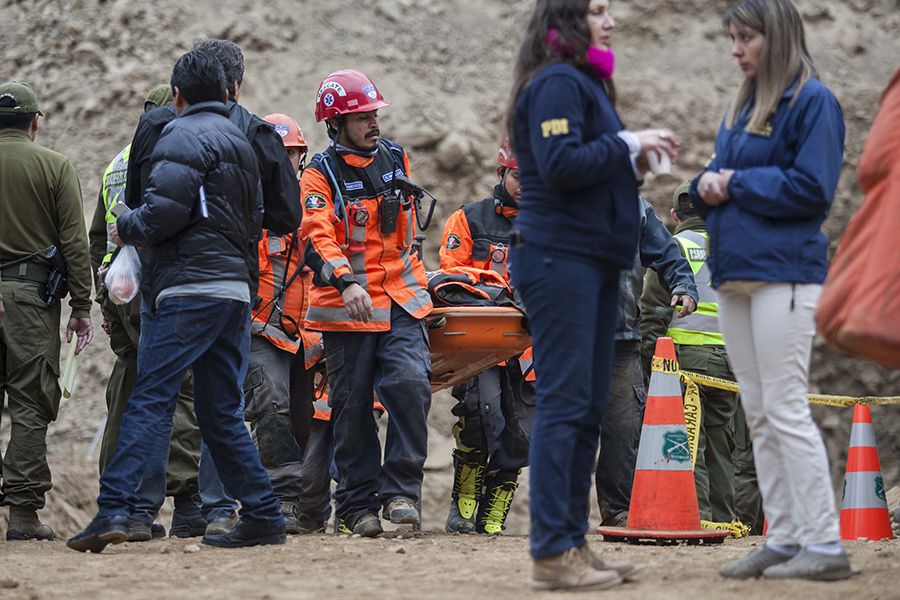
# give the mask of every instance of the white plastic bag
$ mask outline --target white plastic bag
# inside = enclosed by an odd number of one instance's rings
[[[116,304],[126,304],[135,298],[140,288],[141,266],[136,249],[132,246],[124,246],[116,255],[105,277],[104,282],[111,300]]]

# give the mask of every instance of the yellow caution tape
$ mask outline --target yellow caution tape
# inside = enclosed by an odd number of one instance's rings
[[[738,539],[749,536],[751,529],[750,527],[737,520],[727,523],[722,522],[720,523],[703,520],[701,520],[701,528],[704,529],[725,530],[730,532],[732,537]]]
[[[679,366],[677,360],[671,359],[666,359],[662,357],[653,355],[651,365],[651,371],[660,371],[665,373],[678,374],[679,372]]]
[[[681,380],[685,386],[685,391],[683,397],[683,407],[684,417],[689,443],[689,447],[692,460],[692,468],[695,467],[697,456],[699,441],[702,410],[698,385],[688,378],[682,375]]]
[[[858,397],[816,394],[808,394],[809,403],[838,407],[850,407],[856,404],[877,405],[891,405],[900,404],[900,396],[882,397],[874,397],[870,396]],[[696,384],[739,393],[739,385],[732,381],[686,371],[680,371],[681,380],[689,380]]]

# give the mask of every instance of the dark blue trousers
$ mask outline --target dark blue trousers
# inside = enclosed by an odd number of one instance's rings
[[[618,315],[619,269],[612,265],[526,243],[514,248],[511,255],[512,283],[524,302],[531,326],[535,359],[537,403],[531,438],[530,471],[531,554],[535,558],[546,558],[583,545],[588,527],[591,481],[597,455],[601,422],[608,397],[614,337]]]
[[[364,513],[375,513],[395,496],[404,496],[419,502],[424,464],[427,452],[427,417],[431,400],[429,344],[423,321],[412,317],[396,304],[392,302],[390,331],[384,332],[323,332],[329,381],[334,441],[334,460],[339,475],[335,496],[337,517],[344,519],[351,528]],[[388,421],[383,466],[373,407],[373,387],[387,411]]]
[[[136,490],[149,464],[158,460],[157,451],[170,430],[176,397],[186,370],[193,366],[195,409],[201,434],[210,451],[228,494],[242,502],[242,517],[252,520],[275,523],[283,521],[279,503],[273,492],[255,446],[243,422],[241,385],[246,374],[249,350],[249,306],[245,303],[197,297],[174,297],[163,302],[143,329],[138,361],[137,379],[122,420],[116,452],[100,479],[99,516],[131,516],[137,503]]]

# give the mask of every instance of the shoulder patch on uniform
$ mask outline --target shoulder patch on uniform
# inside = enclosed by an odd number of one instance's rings
[[[546,120],[541,123],[542,136],[545,138],[558,135],[565,135],[569,134],[569,124],[567,118],[560,118],[558,119],[554,119]]]
[[[459,236],[452,233],[448,235],[446,246],[447,249],[452,250],[458,249],[461,245],[461,240]]]
[[[396,176],[403,176],[403,171],[399,169],[395,169],[393,172],[389,172],[382,175],[382,178],[385,183],[392,181]]]
[[[304,201],[305,210],[319,210],[325,208],[327,204],[325,197],[318,193],[310,193],[305,196]]]

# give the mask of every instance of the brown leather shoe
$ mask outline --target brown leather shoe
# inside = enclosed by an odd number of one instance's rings
[[[614,571],[624,580],[629,580],[640,570],[639,566],[629,563],[617,563],[606,561],[589,547],[589,544],[586,543],[578,549],[586,561],[595,569],[601,571]]]
[[[17,541],[32,540],[51,541],[55,539],[55,534],[52,528],[39,520],[36,510],[31,508],[15,506],[10,506],[9,519],[6,537],[7,541]]]
[[[586,560],[583,551],[579,548],[571,548],[563,554],[547,558],[533,560],[532,577],[530,583],[532,589],[539,590],[599,590],[613,587],[622,583],[622,579],[617,572],[610,570],[597,570]]]

